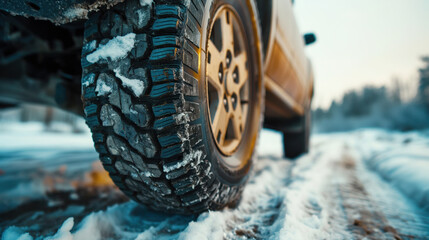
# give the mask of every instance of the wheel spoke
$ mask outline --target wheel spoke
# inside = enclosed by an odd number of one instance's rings
[[[220,103],[216,111],[214,121],[213,119],[212,127],[214,131],[215,137],[219,144],[223,144],[225,139],[227,129],[228,125],[229,114],[226,111],[224,105]]]
[[[208,47],[209,51],[208,52],[210,60],[207,65],[207,77],[209,82],[219,91],[223,91],[224,88],[219,79],[219,68],[222,63],[223,65],[223,57],[221,57],[221,53],[219,52],[214,44],[210,39],[208,43]]]
[[[220,17],[221,21],[222,37],[222,53],[226,53],[227,50],[232,50],[232,49],[234,45],[234,41],[233,36],[234,36],[232,18],[231,14],[232,15],[229,11],[225,11]]]
[[[233,123],[234,130],[235,136],[237,136],[240,140],[242,133],[242,127],[244,126],[244,122],[242,109],[241,102],[240,104],[241,99],[239,97],[237,100],[236,107],[233,111],[232,115],[233,115],[232,123]]]

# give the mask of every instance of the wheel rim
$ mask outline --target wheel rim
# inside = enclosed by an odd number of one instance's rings
[[[210,31],[210,35],[207,48],[207,54],[208,56],[206,72],[208,109],[212,134],[218,148],[224,155],[232,155],[237,149],[242,139],[245,129],[248,116],[249,90],[249,72],[247,64],[248,55],[247,57],[246,45],[247,41],[240,20],[235,12],[228,6],[223,6],[217,10]]]

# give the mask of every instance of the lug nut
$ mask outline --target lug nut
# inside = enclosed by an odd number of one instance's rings
[[[229,68],[230,66],[231,61],[232,59],[232,55],[230,51],[228,49],[226,57],[226,68]]]
[[[223,70],[223,66],[222,62],[219,66],[218,75],[220,83],[224,82],[223,81],[223,74],[224,68]]]
[[[232,73],[233,81],[238,84],[239,82],[239,74],[237,66],[234,70],[233,75]]]
[[[228,102],[226,96],[225,96],[223,100],[224,107],[227,113],[228,111],[229,113],[229,109]]]
[[[237,96],[235,92],[231,97],[231,100],[232,108],[235,110],[237,106]]]

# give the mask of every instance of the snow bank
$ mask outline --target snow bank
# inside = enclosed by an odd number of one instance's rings
[[[126,203],[112,206],[103,211],[94,212],[85,217],[79,224],[75,224],[72,216],[63,222],[58,231],[50,236],[44,236],[40,239],[57,240],[98,240],[111,239],[134,240],[155,239],[159,240],[168,239],[178,239],[181,232],[187,227],[189,222],[195,217],[191,216],[171,215],[155,212],[132,201]],[[26,228],[20,228],[12,226],[7,229],[3,232],[2,240],[17,239],[23,236],[31,238],[23,238],[23,240],[33,239],[29,234],[25,232]],[[13,238],[4,238],[10,236]]]
[[[57,148],[64,149],[71,149],[75,150],[80,149],[93,149],[93,144],[91,134],[87,128],[85,133],[76,134],[69,132],[45,132],[46,128],[42,123],[36,122],[31,123],[0,123],[0,151],[9,151],[23,149],[27,150],[32,149],[43,149],[48,148],[53,149]]]
[[[129,239],[126,232],[121,231],[118,227],[120,223],[115,221],[121,219],[120,214],[123,213],[126,217],[130,214],[129,210],[131,205],[132,207],[136,203],[128,203],[121,206],[114,206],[108,209],[104,212],[93,213],[84,218],[78,226],[75,226],[74,219],[73,217],[66,219],[58,230],[54,235],[42,237],[43,239],[50,240],[85,240],[89,239],[94,240],[100,240],[105,239],[104,235],[115,236],[113,235],[120,236],[125,239]],[[12,226],[10,227],[3,233],[2,240],[9,240],[23,239],[21,240],[33,239],[28,233],[24,233],[23,229]],[[76,230],[72,231],[73,227]]]
[[[78,118],[76,122],[72,124],[65,122],[55,121],[51,122],[48,126],[39,121],[20,122],[17,120],[12,120],[0,121],[0,134],[4,133],[8,135],[35,134],[55,133],[58,134],[75,134],[79,135],[81,133],[90,133],[89,129],[85,123],[84,119]],[[75,131],[77,128],[78,132]]]
[[[368,166],[379,173],[384,179],[390,182],[407,196],[412,199],[421,207],[429,211],[429,139],[423,134],[415,132],[405,134],[383,131],[371,132],[363,132],[369,146],[375,146],[379,149],[374,152],[374,148],[366,147],[361,146],[362,152],[366,155],[365,159]]]

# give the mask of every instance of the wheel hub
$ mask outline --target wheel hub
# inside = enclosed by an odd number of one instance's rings
[[[248,69],[247,64],[246,39],[243,31],[239,19],[233,10],[225,6],[219,9],[215,15],[214,22],[211,28],[209,41],[207,49],[208,55],[206,79],[207,79],[208,107],[211,129],[216,144],[221,152],[226,155],[230,155],[234,153],[241,141],[247,120],[247,116],[249,96]]]

